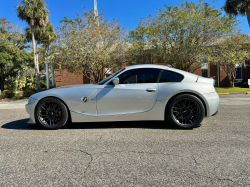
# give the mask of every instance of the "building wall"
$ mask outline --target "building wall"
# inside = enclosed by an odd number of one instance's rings
[[[56,87],[64,86],[68,85],[79,84],[83,84],[84,79],[82,74],[78,74],[70,73],[65,70],[59,71],[61,70],[56,69],[55,72],[55,81]]]
[[[68,85],[79,84],[90,84],[90,80],[86,77],[80,73],[78,74],[70,73],[65,70],[61,71],[59,70],[55,70],[55,79],[56,87],[64,86]],[[229,80],[225,72],[222,67],[220,67],[219,78],[219,86],[222,87],[229,87],[230,85]],[[215,87],[218,87],[218,82],[217,65],[212,65],[210,64],[208,68],[208,77],[215,77],[216,81]],[[249,62],[242,68],[243,80],[245,80],[250,79],[250,62]],[[193,73],[198,75],[201,76],[201,68],[196,69]],[[122,64],[122,68],[126,67],[127,66],[124,62],[124,64]],[[94,79],[92,75],[92,80],[94,80]]]
[[[250,79],[250,61],[249,61],[247,62],[246,62],[245,66],[243,66],[242,72],[243,76],[243,80]]]
[[[226,73],[222,67],[220,65],[220,85],[218,86],[223,87],[229,87],[230,85],[229,79]]]
[[[218,73],[217,66],[218,65],[214,65],[210,64],[209,67],[209,75],[208,73],[209,77],[214,77],[215,81],[216,79],[215,83],[215,87],[218,87],[218,78],[217,71]]]
[[[193,73],[197,75],[201,76],[201,68],[200,67],[193,72]]]

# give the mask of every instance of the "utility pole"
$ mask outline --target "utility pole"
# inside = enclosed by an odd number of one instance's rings
[[[99,26],[98,13],[97,4],[97,0],[94,0],[94,13],[96,18],[97,16],[98,26]]]

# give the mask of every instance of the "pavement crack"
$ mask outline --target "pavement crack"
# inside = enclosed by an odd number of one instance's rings
[[[90,156],[90,160],[85,170],[84,169],[83,177],[85,177],[86,173],[90,166],[93,161],[93,154],[87,152],[82,150],[78,150],[81,152],[89,156]]]
[[[195,157],[195,156],[192,155],[192,157],[196,165],[198,165],[198,163]]]
[[[106,154],[121,153],[125,152],[130,153],[146,154],[159,155],[163,155],[172,156],[184,158],[190,158],[188,157],[179,155],[166,153],[151,152],[139,151],[127,151],[121,150],[123,151],[118,151],[102,152],[94,153],[91,155]]]
[[[196,176],[198,176],[208,178],[212,180],[227,181],[234,182],[236,182],[231,179],[225,178],[221,178],[217,176],[216,177],[212,177],[205,175],[199,174],[194,171],[190,169],[188,170]]]

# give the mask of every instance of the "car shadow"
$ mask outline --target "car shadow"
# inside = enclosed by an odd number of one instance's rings
[[[1,128],[9,129],[22,130],[38,130],[42,128],[39,128],[39,126],[32,124],[30,124],[26,123],[30,120],[27,118],[19,120],[18,120],[7,123],[1,126]]]
[[[124,122],[98,122],[78,123],[71,123],[66,125],[61,129],[103,129],[124,128],[133,128],[152,129],[156,129],[177,130],[193,130],[191,129],[181,129],[170,124],[165,122],[159,121],[129,121]],[[6,129],[23,130],[45,130],[43,129],[37,125],[33,124],[28,124],[28,118],[24,119],[23,119],[10,122],[5,124],[0,127]]]

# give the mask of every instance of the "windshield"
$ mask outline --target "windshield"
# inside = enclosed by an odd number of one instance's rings
[[[98,85],[102,85],[109,81],[111,79],[118,74],[124,70],[126,68],[122,69],[113,74],[109,76],[105,79],[101,81],[98,83],[97,82]]]

